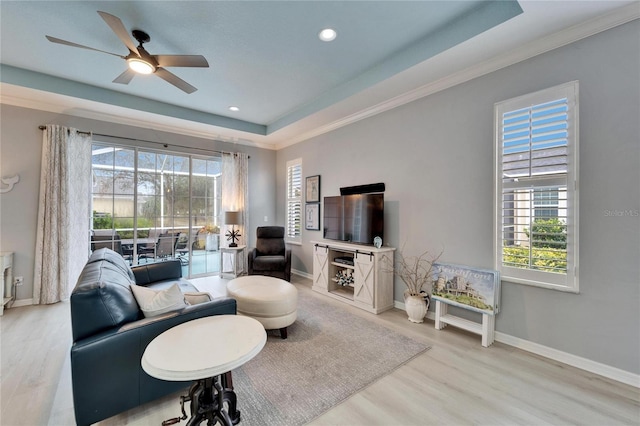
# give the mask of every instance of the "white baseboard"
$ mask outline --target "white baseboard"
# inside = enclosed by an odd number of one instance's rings
[[[17,307],[28,306],[33,305],[33,299],[31,298],[29,299],[20,299],[15,301],[11,304],[11,308]]]
[[[313,275],[302,271],[292,269],[291,272],[292,274],[300,276],[307,279],[313,280]]]
[[[636,374],[594,361],[536,343],[496,331],[494,340],[534,354],[538,355],[608,378],[640,389],[640,375]],[[405,311],[405,303],[394,301],[394,307]],[[435,320],[435,313],[429,310],[426,317],[431,320]]]
[[[624,383],[640,389],[640,375],[635,374],[604,364],[584,358],[568,353],[500,332],[495,332],[495,340],[508,345],[560,362]]]

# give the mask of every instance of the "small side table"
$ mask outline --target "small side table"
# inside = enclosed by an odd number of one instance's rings
[[[221,278],[230,277],[235,278],[246,273],[245,263],[246,255],[246,245],[240,245],[236,247],[220,247],[220,274]],[[232,258],[232,270],[224,270],[224,254],[230,254]]]
[[[13,252],[0,252],[0,287],[2,304],[0,306],[0,316],[2,315],[6,305],[13,301],[13,273],[12,269],[13,261]]]
[[[186,425],[197,425],[206,420],[210,426],[219,423],[223,426],[231,426],[240,422],[240,412],[237,408],[236,394],[228,383],[226,373],[242,365],[257,355],[265,345],[267,338],[265,330],[261,323],[252,318],[238,315],[218,315],[193,320],[176,326],[160,334],[146,348],[141,361],[142,368],[151,376],[165,381],[181,381],[194,380],[187,396],[181,397],[182,417],[168,420],[162,424],[173,424],[187,417],[184,408],[184,402],[190,401],[191,418]]]

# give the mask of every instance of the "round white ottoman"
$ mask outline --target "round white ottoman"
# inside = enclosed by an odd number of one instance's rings
[[[298,290],[294,286],[285,280],[267,276],[251,275],[233,279],[227,285],[228,295],[237,300],[237,314],[252,317],[261,323],[266,330],[279,329],[283,339],[287,339],[287,327],[293,323],[297,317]]]

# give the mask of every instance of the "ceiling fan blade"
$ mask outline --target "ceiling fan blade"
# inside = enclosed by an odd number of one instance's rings
[[[182,90],[188,94],[195,92],[198,89],[189,84],[175,75],[163,68],[158,67],[155,74],[166,81]]]
[[[109,26],[112,30],[132,53],[138,54],[137,48],[131,39],[127,30],[121,20],[117,17],[106,12],[98,11],[98,12],[103,19]]]
[[[160,67],[210,67],[205,57],[201,55],[153,55],[158,63]]]
[[[133,78],[136,74],[136,72],[129,68],[126,69],[126,70],[115,79],[112,81],[115,83],[124,84],[128,84]]]
[[[124,56],[109,52],[82,45],[68,41],[57,38],[50,36],[47,35],[46,38],[51,42],[69,46],[74,47],[82,48],[84,49],[96,51],[123,58],[125,58]]]

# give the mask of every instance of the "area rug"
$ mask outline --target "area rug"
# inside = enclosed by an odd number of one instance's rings
[[[305,424],[379,378],[387,374],[430,347],[326,302],[301,290],[299,294],[298,320],[288,328],[288,339],[282,340],[277,331],[269,331],[267,343],[261,353],[240,368],[233,370],[233,379],[243,426],[292,426]]]

